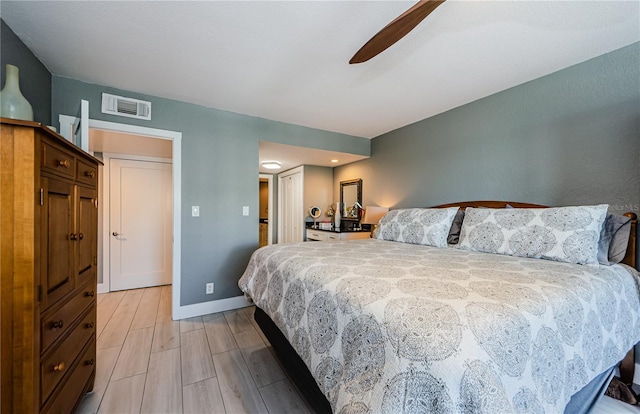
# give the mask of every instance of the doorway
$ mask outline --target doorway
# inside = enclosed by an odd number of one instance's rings
[[[259,174],[259,247],[261,247],[272,244],[273,240],[273,230],[274,226],[273,219],[273,175],[267,174]]]
[[[102,157],[104,163],[100,176],[101,206],[99,213],[102,232],[100,247],[102,259],[99,264],[98,287],[100,293],[112,291],[172,284],[173,193],[172,164],[172,141],[134,134],[91,128],[89,132],[89,150]]]
[[[176,320],[194,316],[193,305],[180,306],[181,290],[181,186],[182,156],[182,133],[180,132],[98,120],[88,118],[88,110],[86,110],[88,127],[107,131],[134,134],[145,137],[150,137],[171,142],[171,146],[173,197],[173,215],[172,232],[173,236],[172,259],[172,300],[172,318]],[[78,121],[77,117],[60,114],[59,118],[61,135],[73,142],[73,127]],[[104,229],[104,224],[99,219],[98,271],[103,270],[109,261],[104,261],[104,244],[100,232],[104,235],[110,229]],[[99,186],[103,186],[104,175],[101,168],[99,175],[100,179]],[[105,292],[104,283],[98,283],[98,292]],[[99,204],[99,213],[100,215],[105,200]]]

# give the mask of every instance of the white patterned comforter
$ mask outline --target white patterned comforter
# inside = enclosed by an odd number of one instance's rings
[[[336,413],[466,412],[501,413],[519,412],[548,413],[562,412],[570,397],[596,376],[618,362],[640,338],[640,277],[636,271],[624,265],[593,267],[580,265],[375,240],[329,243],[316,242],[263,247],[254,253],[239,285],[275,322],[308,366]]]

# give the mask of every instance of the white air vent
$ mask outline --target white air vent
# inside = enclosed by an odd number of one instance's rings
[[[102,96],[102,113],[122,116],[140,119],[149,120],[151,119],[151,102],[129,98],[103,93]]]

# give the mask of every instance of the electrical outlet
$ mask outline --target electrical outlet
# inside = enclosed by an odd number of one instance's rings
[[[200,207],[198,206],[192,206],[192,217],[199,217],[200,215]]]
[[[206,294],[213,294],[214,292],[214,283],[207,283],[206,286]]]
[[[248,216],[249,214],[249,206],[243,206],[243,216]]]

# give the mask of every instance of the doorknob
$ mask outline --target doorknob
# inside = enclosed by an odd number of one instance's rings
[[[115,231],[111,234],[116,237],[119,236],[123,236],[123,234],[119,233]]]

